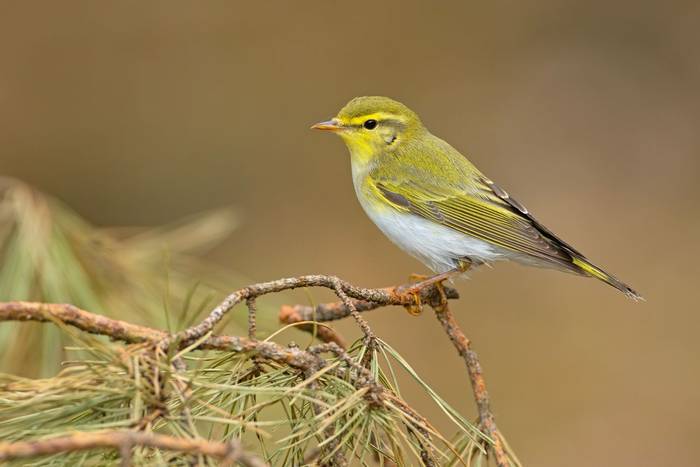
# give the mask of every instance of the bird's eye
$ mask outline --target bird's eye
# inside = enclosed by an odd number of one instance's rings
[[[377,120],[371,119],[364,121],[363,126],[364,128],[370,130],[374,129],[377,125]]]

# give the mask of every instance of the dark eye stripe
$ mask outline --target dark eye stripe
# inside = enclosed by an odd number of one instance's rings
[[[380,123],[384,126],[392,127],[401,129],[406,127],[405,122],[401,120],[393,118],[382,118],[381,121],[373,119],[367,120],[361,123],[357,123],[352,125],[352,127],[359,128],[365,128],[364,124],[368,121],[374,121],[378,124]]]

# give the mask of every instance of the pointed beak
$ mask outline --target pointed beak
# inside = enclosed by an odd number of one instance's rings
[[[338,131],[343,128],[339,121],[335,119],[330,120],[321,122],[315,124],[311,126],[311,129],[321,130],[328,131]]]

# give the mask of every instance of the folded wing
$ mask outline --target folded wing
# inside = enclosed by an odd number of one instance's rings
[[[526,255],[544,262],[553,263],[571,271],[582,272],[573,262],[573,256],[583,256],[557,237],[533,218],[523,206],[485,177],[478,177],[470,187],[475,187],[469,191],[451,187],[447,190],[442,187],[432,186],[423,182],[408,181],[400,182],[378,178],[373,179],[377,192],[397,209],[412,213],[470,236],[493,244],[519,254]]]

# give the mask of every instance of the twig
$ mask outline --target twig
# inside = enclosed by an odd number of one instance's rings
[[[134,446],[140,446],[213,457],[229,464],[238,463],[246,467],[264,467],[269,465],[259,458],[243,450],[239,441],[234,441],[229,443],[215,442],[202,439],[190,439],[137,431],[105,431],[103,432],[81,432],[59,437],[32,441],[25,441],[6,443],[0,441],[0,461],[6,461],[61,453],[103,448],[115,449],[120,450],[123,457]]]
[[[166,347],[176,341],[183,341],[186,345],[195,341],[211,331],[220,322],[224,315],[243,300],[259,297],[263,295],[304,287],[322,287],[337,291],[339,290],[350,297],[381,303],[388,302],[388,296],[375,289],[365,289],[354,286],[333,276],[317,275],[307,275],[298,277],[281,279],[273,281],[251,285],[234,292],[228,296],[216,307],[210,313],[207,317],[198,324],[187,329],[170,338],[163,341],[162,345]]]
[[[281,322],[287,324],[302,321],[309,321],[324,322],[342,319],[351,315],[351,311],[344,302],[333,302],[311,307],[303,305],[285,305],[281,307],[279,317]],[[351,300],[357,312],[371,311],[389,305],[406,306],[415,304],[415,297],[409,294],[404,294],[400,292],[401,287],[390,287],[376,290],[385,299],[380,302],[359,299]],[[438,306],[441,300],[439,293],[435,287],[428,287],[420,290],[419,297],[422,303]],[[445,291],[447,299],[458,299],[459,295],[455,288],[445,287]]]
[[[49,304],[33,302],[0,302],[0,321],[26,321],[49,322],[57,321],[93,334],[102,335],[127,343],[158,343],[169,336],[166,332],[148,327],[136,325],[91,313],[68,304]],[[273,342],[253,340],[245,337],[229,336],[210,336],[199,345],[199,349],[230,351],[238,353],[253,352],[265,359],[304,370],[318,363],[318,357],[308,352],[292,347],[284,347]],[[184,342],[180,342],[180,348],[184,348]]]
[[[373,346],[375,342],[375,338],[367,322],[364,318],[363,319],[355,307],[353,302],[347,295],[343,289],[343,284],[337,277],[333,277],[333,283],[334,289],[336,294],[340,299],[363,332],[369,346]]]
[[[295,329],[307,332],[325,343],[330,343],[332,342],[345,349],[347,345],[344,338],[333,328],[327,325],[322,325],[315,321],[310,322],[299,319],[295,316],[290,316],[288,321],[284,322],[284,324],[295,324]]]
[[[471,342],[461,330],[447,304],[445,304],[441,311],[435,311],[435,315],[456,349],[465,362],[468,372],[477,408],[481,429],[491,438],[494,455],[498,467],[507,467],[511,465],[505,450],[500,433],[496,425],[494,416],[490,408],[490,401],[481,366],[476,352],[471,349]]]
[[[248,308],[248,336],[251,340],[256,338],[257,325],[256,318],[257,310],[257,306],[255,298],[251,297],[246,300],[246,304]]]
[[[109,318],[82,310],[70,304],[49,304],[45,303],[16,301],[0,303],[0,321],[30,321],[49,322],[56,320],[89,333],[109,336],[113,339],[131,343],[149,342],[161,339],[168,335],[165,332],[151,328]]]
[[[334,276],[320,275],[308,275],[283,279],[251,285],[238,290],[226,297],[218,306],[213,309],[207,317],[198,324],[187,329],[164,341],[162,345],[166,347],[176,341],[180,341],[187,345],[195,341],[211,331],[221,320],[225,314],[242,301],[272,293],[304,287],[321,287],[334,290],[344,304],[343,307],[347,309],[347,314],[353,314],[352,306],[356,303],[348,299],[362,300],[373,303],[377,307],[389,305],[400,305],[404,306],[415,305],[415,298],[412,294],[401,291],[401,287],[395,287],[380,289],[371,289],[357,287]],[[421,292],[421,299],[425,298],[428,304],[435,303],[437,291],[436,287],[430,287]],[[355,317],[366,336],[372,335],[365,321],[358,318],[360,313],[356,313]],[[453,297],[455,293],[453,289],[451,293]]]
[[[371,364],[371,360],[374,352],[377,347],[377,340],[370,328],[368,323],[360,314],[357,310],[353,302],[344,291],[339,279],[335,278],[334,283],[335,292],[363,332],[365,339],[364,339],[367,350],[362,359],[361,365],[367,369]]]

